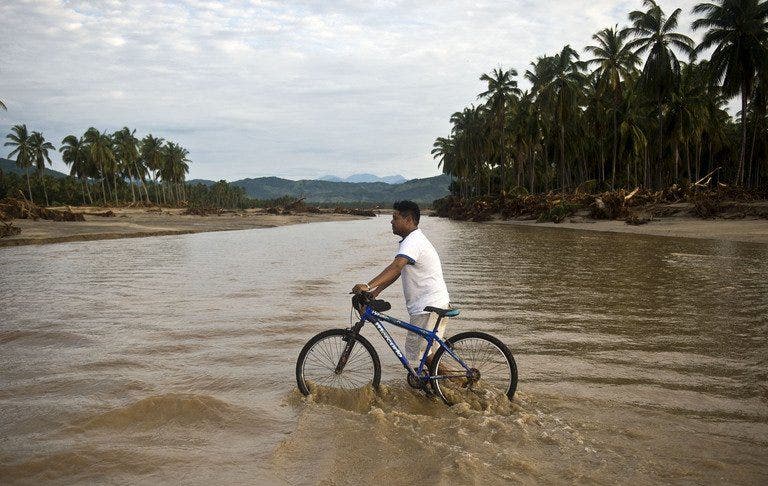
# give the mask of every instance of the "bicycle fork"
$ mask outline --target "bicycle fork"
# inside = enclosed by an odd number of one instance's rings
[[[339,360],[334,371],[335,375],[340,375],[343,371],[347,363],[355,344],[356,340],[355,339],[364,323],[362,319],[356,323],[350,330],[350,331],[343,339],[346,343],[345,347],[339,358]]]

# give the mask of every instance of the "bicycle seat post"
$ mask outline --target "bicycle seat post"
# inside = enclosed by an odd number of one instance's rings
[[[432,331],[436,333],[438,330],[440,323],[443,318],[444,317],[438,314],[438,318],[436,323]]]

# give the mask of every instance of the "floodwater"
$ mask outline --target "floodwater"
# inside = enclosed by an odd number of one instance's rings
[[[270,229],[20,247],[0,249],[0,483],[233,484],[415,484],[597,483],[602,484],[768,484],[768,246],[425,219],[421,226],[440,252],[453,302],[463,313],[451,322],[448,334],[477,328],[497,335],[507,343],[517,359],[520,381],[515,401],[507,408],[483,410],[461,403],[450,408],[407,387],[400,365],[372,327],[362,331],[376,346],[384,364],[382,393],[326,394],[305,399],[295,390],[294,363],[302,345],[319,330],[349,326],[349,287],[373,277],[395,254],[397,238],[390,233],[388,216],[363,221],[320,223]],[[393,302],[393,315],[406,317],[398,282],[383,295]]]

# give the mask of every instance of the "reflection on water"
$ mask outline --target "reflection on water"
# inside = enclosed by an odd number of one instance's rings
[[[658,483],[665,482],[765,484],[768,480],[768,343],[768,247],[754,244],[677,239],[426,219],[421,225],[440,252],[453,302],[463,310],[448,333],[479,328],[497,335],[509,345],[518,360],[520,383],[514,404],[484,409],[461,403],[449,408],[408,388],[400,366],[372,328],[363,330],[383,357],[383,389],[378,395],[369,390],[349,396],[327,391],[305,399],[294,389],[295,358],[304,342],[322,329],[348,326],[348,290],[354,282],[369,280],[394,254],[397,242],[385,217],[370,220],[231,232],[0,249],[0,482],[143,482],[311,484],[321,482],[348,484],[362,481],[471,483],[546,482]],[[398,284],[388,294],[395,315],[405,316]]]

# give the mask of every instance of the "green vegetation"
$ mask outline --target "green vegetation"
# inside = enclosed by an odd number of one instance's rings
[[[140,140],[135,135],[135,131],[126,127],[112,134],[91,127],[80,137],[69,135],[63,138],[60,150],[63,160],[70,168],[70,176],[65,180],[45,175],[46,164],[51,165],[50,151],[55,149],[54,145],[46,140],[40,132],[28,133],[26,125],[14,125],[6,138],[5,146],[12,147],[9,157],[14,158],[16,166],[26,172],[26,195],[30,201],[35,201],[35,194],[39,198],[41,189],[45,206],[50,205],[51,200],[58,204],[78,204],[80,200],[72,189],[77,188],[83,204],[93,204],[100,201],[105,206],[110,199],[114,204],[129,203],[141,203],[152,204],[149,187],[154,189],[154,204],[184,204],[187,199],[185,179],[189,169],[189,151],[178,144],[148,135]],[[17,196],[21,187],[15,174],[0,173],[0,198],[9,195]],[[32,185],[29,175],[29,169],[34,166],[37,171],[39,184]],[[52,186],[53,198],[49,200],[48,187]],[[147,180],[151,173],[152,181]]]
[[[456,178],[451,192],[460,199],[558,191],[565,193],[587,185],[594,191],[638,187],[650,190],[690,184],[714,173],[714,180],[747,188],[766,188],[768,182],[768,0],[717,0],[697,5],[692,12],[700,16],[691,27],[705,30],[702,43],[697,46],[691,39],[677,31],[680,8],[668,16],[653,0],[644,0],[643,9],[629,13],[629,26],[602,29],[593,36],[594,44],[585,47],[586,58],[567,45],[558,53],[537,58],[523,76],[533,85],[530,91],[521,92],[515,79],[517,72],[500,68],[480,77],[487,88],[477,96],[483,103],[452,114],[450,136],[437,138],[431,151],[444,173]],[[729,97],[741,96],[741,110],[735,120],[724,109]],[[556,220],[571,209],[558,206],[544,217]],[[710,60],[695,58],[712,48]]]

